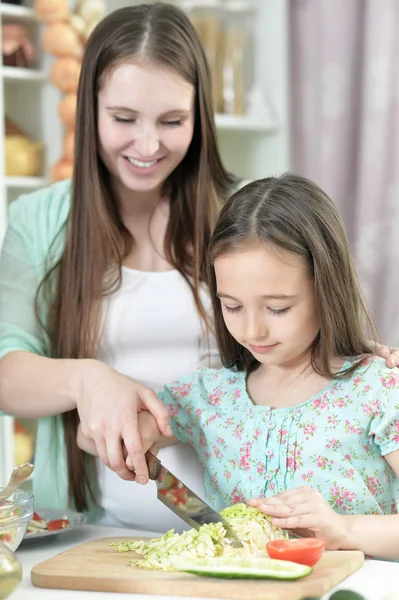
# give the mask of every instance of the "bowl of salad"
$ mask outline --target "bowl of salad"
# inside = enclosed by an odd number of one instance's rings
[[[33,494],[25,490],[17,489],[4,503],[0,504],[0,541],[13,551],[17,549],[23,539],[29,523],[33,517],[34,509]]]

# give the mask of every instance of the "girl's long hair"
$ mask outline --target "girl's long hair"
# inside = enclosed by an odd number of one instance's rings
[[[217,296],[217,284],[215,275],[214,262],[222,254],[236,251],[258,242],[269,244],[293,253],[303,259],[313,280],[321,329],[312,344],[311,359],[313,368],[320,374],[331,379],[348,376],[359,366],[372,351],[368,340],[377,340],[377,334],[361,291],[342,220],[332,201],[317,185],[302,177],[290,174],[286,174],[279,177],[272,177],[249,183],[234,194],[222,209],[217,221],[211,240],[208,261],[208,278],[214,310],[216,334],[223,364],[227,367],[250,372],[260,366],[252,354],[232,337],[224,322],[220,301]],[[357,357],[347,369],[341,371],[339,375],[331,371],[331,360],[336,357]]]

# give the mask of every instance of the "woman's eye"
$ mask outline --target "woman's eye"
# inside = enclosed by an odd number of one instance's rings
[[[224,305],[224,309],[228,312],[235,313],[240,311],[242,307],[240,306],[233,307],[225,306]]]
[[[118,123],[131,123],[135,120],[132,119],[124,118],[116,116],[115,115],[114,120]]]
[[[273,309],[269,307],[268,306],[268,310],[271,314],[276,315],[282,315],[286,313],[290,310],[291,307],[287,307],[282,309]]]
[[[174,127],[175,126],[180,126],[182,124],[181,120],[175,120],[171,121],[166,121],[162,122],[163,125],[168,126]]]

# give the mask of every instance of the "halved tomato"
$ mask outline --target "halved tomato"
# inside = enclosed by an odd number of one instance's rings
[[[291,561],[300,564],[311,566],[315,565],[320,559],[323,553],[325,546],[325,541],[314,538],[297,538],[299,539],[281,540],[276,540],[266,543],[266,549],[270,558]]]

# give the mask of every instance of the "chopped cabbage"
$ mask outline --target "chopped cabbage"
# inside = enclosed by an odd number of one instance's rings
[[[120,552],[133,551],[142,557],[131,561],[132,566],[147,569],[175,570],[172,565],[171,558],[176,556],[193,559],[203,558],[205,557],[250,555],[255,556],[266,556],[266,543],[275,539],[283,539],[287,537],[286,533],[270,524],[272,519],[256,508],[240,503],[219,511],[221,515],[229,523],[243,544],[243,548],[233,548],[225,537],[226,533],[222,523],[203,524],[199,530],[191,529],[180,534],[175,533],[173,529],[167,532],[164,536],[146,541],[126,541],[112,545]]]

